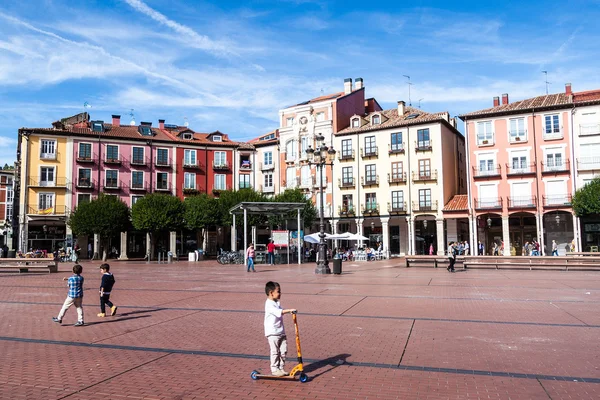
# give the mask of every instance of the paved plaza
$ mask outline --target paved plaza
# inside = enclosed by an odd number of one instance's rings
[[[74,327],[76,312],[72,306],[61,325],[53,322],[68,292],[61,277],[69,275],[71,265],[61,264],[59,274],[0,273],[0,399],[406,399],[600,399],[600,273],[568,271],[467,270],[452,274],[443,269],[401,267],[399,259],[365,263],[345,263],[343,275],[314,275],[314,265],[257,266],[257,273],[247,273],[242,265],[221,266],[212,261],[166,265],[117,262],[111,264],[117,282],[111,298],[119,307],[117,317],[99,318],[98,291],[101,276],[97,263],[83,262],[85,282],[85,327]],[[307,383],[250,379],[251,370],[269,371],[268,344],[263,334],[264,286],[269,279],[281,283],[283,308],[297,308],[305,370],[311,379]],[[296,361],[292,317],[284,315],[290,347],[286,369],[291,369]]]

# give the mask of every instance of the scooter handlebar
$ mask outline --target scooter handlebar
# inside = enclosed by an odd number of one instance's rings
[[[292,311],[292,314],[297,314],[297,310],[293,310],[295,311]]]

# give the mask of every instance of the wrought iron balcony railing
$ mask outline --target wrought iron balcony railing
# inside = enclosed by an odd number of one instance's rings
[[[438,207],[438,201],[432,201],[428,202],[413,202],[412,205],[413,212],[432,212],[437,211]]]
[[[48,178],[42,177],[29,177],[28,180],[28,186],[33,187],[43,187],[66,188],[70,182],[66,178],[62,177],[57,177],[52,180],[45,180]]]
[[[424,140],[420,141],[416,141],[415,144],[415,150],[418,151],[431,151],[432,149],[432,140]]]
[[[412,176],[413,174],[413,181],[417,182],[418,181],[437,181],[438,177],[438,175],[437,170],[431,170],[429,171],[413,171]]]
[[[361,157],[365,158],[368,157],[377,157],[378,155],[378,147],[376,146],[369,146],[371,147],[363,148],[361,150]]]
[[[346,178],[338,179],[338,186],[341,188],[350,188],[355,187],[355,178],[353,177],[348,177]]]
[[[376,176],[361,177],[361,182],[362,186],[374,186],[379,185],[379,175],[374,175]]]
[[[70,211],[67,207],[63,205],[53,206],[48,207],[44,205],[39,205],[37,206],[32,206],[28,207],[28,214],[35,215],[66,215],[70,213]]]
[[[600,170],[600,157],[583,157],[577,159],[577,164],[578,170]]]
[[[159,157],[155,157],[155,166],[157,167],[164,168],[171,167],[172,163],[172,160],[169,158]]]
[[[377,203],[368,203],[362,206],[362,213],[363,215],[368,214],[379,214],[379,204]]]
[[[502,209],[503,205],[503,199],[499,197],[497,198],[487,198],[479,199],[475,198],[474,201],[474,205],[475,209],[481,210],[486,209]]]
[[[557,162],[544,163],[543,161],[541,162],[542,168],[542,173],[548,173],[569,172],[570,170],[570,161],[571,160],[567,159],[566,160]]]
[[[349,206],[338,206],[338,214],[341,216],[354,216],[355,214],[355,210],[353,206],[351,205]]]
[[[543,202],[545,207],[556,207],[571,206],[572,202],[572,195],[568,194],[564,194],[566,195],[557,195],[543,196]]]
[[[517,163],[511,164],[506,164],[507,171],[507,175],[519,175],[536,174],[536,163]]]
[[[219,162],[215,160],[213,160],[213,169],[218,170],[229,170],[230,168],[230,166],[228,162]]]
[[[387,174],[388,178],[388,183],[393,184],[399,184],[406,183],[407,179],[407,173],[405,172],[401,172],[399,173],[389,173]]]
[[[406,202],[393,202],[389,203],[388,201],[388,212],[391,213],[407,213]]]
[[[474,166],[472,167],[473,171],[473,178],[497,177],[501,175],[501,165],[499,164],[494,165],[496,166],[489,168],[491,167],[480,169],[482,168]]]
[[[338,158],[340,161],[349,160],[354,160],[355,158],[355,151],[353,150],[348,151],[341,150],[343,151],[338,154]]]
[[[404,143],[399,143],[395,144],[389,144],[388,147],[388,153],[391,154],[396,154],[403,153],[405,152],[405,148]]]
[[[76,155],[76,161],[80,163],[95,163],[98,155],[90,153],[86,152],[77,152]]]
[[[537,200],[536,196],[508,196],[508,208],[514,209],[515,208],[537,208]]]

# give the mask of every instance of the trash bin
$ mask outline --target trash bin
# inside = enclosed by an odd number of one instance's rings
[[[188,253],[188,261],[196,261],[196,254],[195,252],[192,252]]]
[[[202,249],[198,249],[197,251],[196,249],[196,261],[202,261],[203,259],[203,251]]]
[[[173,254],[170,250],[167,254],[168,259],[168,263],[172,263],[173,259]]]
[[[340,258],[336,258],[332,260],[333,262],[333,271],[332,269],[333,274],[341,274],[342,272],[342,259]]]

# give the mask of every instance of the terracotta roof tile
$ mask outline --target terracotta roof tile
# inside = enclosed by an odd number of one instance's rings
[[[574,92],[573,95],[573,99],[574,103],[592,102],[599,101],[600,101],[600,89],[595,89],[597,90],[593,90],[581,92]]]
[[[432,113],[428,113],[416,108],[415,108],[406,105],[404,114],[401,116],[398,115],[398,109],[396,108],[368,113],[364,116],[360,116],[368,123],[358,128],[349,127],[336,133],[336,135],[341,135],[351,133],[372,131],[404,126],[415,125],[443,120],[447,121],[446,117],[450,117],[447,112]],[[381,114],[383,117],[380,124],[371,124],[371,115]],[[408,116],[418,114],[415,118],[408,118]]]
[[[468,210],[468,195],[464,194],[459,194],[461,195],[456,195],[447,203],[442,211],[464,211]]]
[[[497,114],[517,113],[535,108],[537,109],[544,108],[559,108],[560,106],[569,107],[572,103],[570,96],[565,93],[559,93],[557,94],[550,94],[514,102],[507,104],[485,109],[459,115],[459,118],[464,119],[466,117],[489,116]]]

